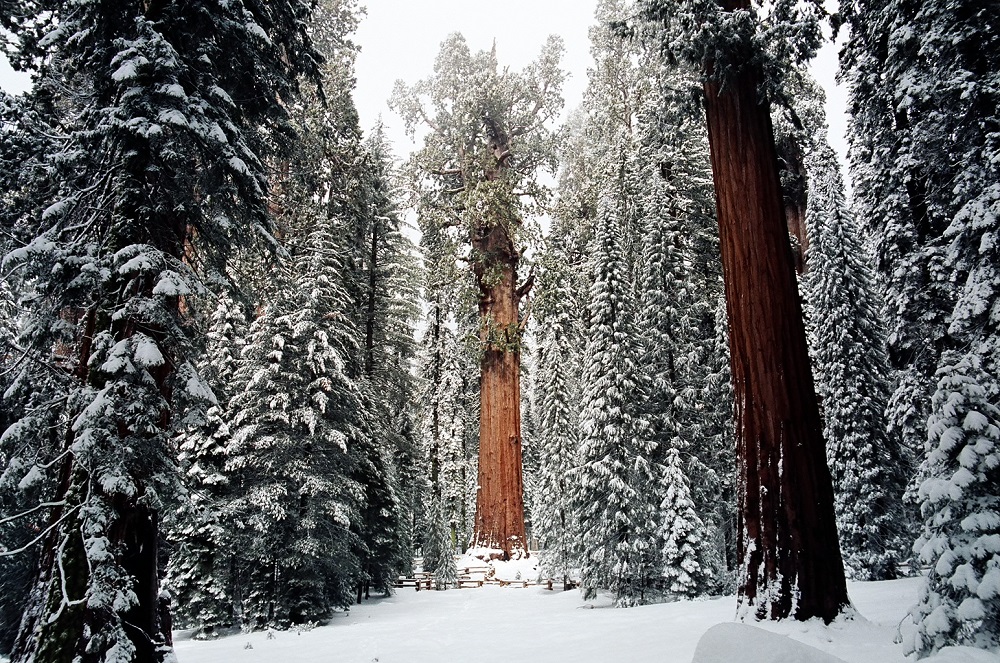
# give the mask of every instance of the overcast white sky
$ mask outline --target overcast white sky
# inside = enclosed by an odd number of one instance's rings
[[[385,105],[396,79],[412,83],[431,74],[434,60],[441,42],[452,32],[461,32],[474,50],[490,48],[495,38],[500,61],[517,70],[534,59],[549,34],[559,34],[567,47],[563,66],[571,73],[563,91],[567,110],[579,105],[586,83],[586,71],[590,64],[588,29],[592,23],[596,0],[506,0],[501,3],[478,3],[467,0],[367,0],[367,13],[355,37],[362,50],[357,62],[357,88],[355,97],[363,127],[367,131],[381,118],[399,156],[405,156],[414,147],[403,132],[401,121]],[[845,99],[843,91],[835,88],[833,79],[836,66],[836,49],[832,45],[823,50],[813,70],[828,93],[828,116],[831,126],[831,140],[843,159],[845,149],[843,140]],[[0,55],[0,86],[13,93],[27,88],[27,76],[12,72],[4,58]]]
[[[479,3],[466,0],[445,0],[400,2],[396,0],[368,0],[367,13],[357,34],[357,40],[362,49],[357,64],[357,103],[363,126],[367,129],[376,122],[380,114],[398,153],[406,154],[413,146],[403,133],[401,121],[385,106],[394,82],[399,78],[410,84],[430,75],[441,43],[452,32],[462,32],[473,50],[490,49],[495,38],[499,61],[517,70],[534,60],[549,34],[559,34],[565,42],[564,68],[571,73],[563,91],[568,109],[580,103],[586,83],[586,71],[590,63],[588,29],[593,20],[596,0],[506,0],[501,3]]]

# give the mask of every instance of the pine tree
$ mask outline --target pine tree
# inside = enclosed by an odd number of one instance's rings
[[[556,215],[539,262],[538,286],[533,306],[538,341],[532,394],[535,414],[538,463],[534,507],[532,514],[533,535],[540,543],[540,570],[553,578],[562,578],[565,589],[579,571],[579,529],[572,500],[574,489],[572,471],[576,465],[580,439],[579,414],[574,404],[578,402],[583,353],[574,351],[585,344],[582,317],[586,315],[587,287],[590,277],[584,268],[587,263],[584,237],[588,235],[589,219],[573,218],[581,211],[568,202],[576,194],[568,180],[576,180],[572,170],[562,172]],[[567,154],[579,154],[573,150],[581,145],[567,146]]]
[[[650,461],[654,448],[649,438],[648,426],[635,407],[644,400],[645,392],[637,357],[633,292],[626,264],[619,248],[618,211],[607,197],[601,199],[593,259],[594,281],[591,293],[590,326],[582,388],[581,427],[582,436],[578,464],[573,478],[577,491],[573,501],[581,531],[581,571],[585,598],[595,598],[598,588],[614,592],[617,605],[627,606],[652,601],[660,574],[658,531],[658,495],[648,488],[657,484],[657,470]]]
[[[652,428],[651,433],[657,442],[666,445],[679,435],[678,408],[679,389],[682,385],[677,363],[687,324],[685,308],[690,302],[687,290],[694,285],[688,277],[686,263],[687,252],[682,240],[683,208],[687,202],[680,199],[667,180],[664,170],[675,166],[669,158],[663,159],[651,158],[643,172],[644,196],[644,226],[641,238],[641,278],[638,328],[641,334],[644,373],[649,390],[645,414]]]
[[[355,583],[351,590],[360,603],[373,590],[387,592],[401,565],[409,565],[410,550],[405,541],[409,516],[402,502],[398,446],[412,444],[399,433],[408,428],[406,405],[411,380],[404,366],[412,352],[412,329],[415,267],[409,255],[410,245],[402,235],[389,152],[379,129],[364,142],[352,96],[354,86],[353,65],[357,47],[348,38],[360,19],[360,10],[354,2],[319,2],[310,30],[323,56],[321,88],[303,87],[293,114],[299,138],[290,160],[274,165],[282,180],[275,206],[286,231],[284,242],[291,252],[326,253],[331,265],[331,277],[342,290],[341,310],[323,319],[328,332],[343,335],[341,373],[357,387],[358,407],[353,424],[358,428],[347,449],[351,481],[358,486],[357,515],[350,521],[352,548],[340,571],[327,575],[334,606],[341,602],[346,582]],[[310,237],[317,228],[328,236],[328,246],[309,247]],[[298,288],[310,278],[299,270],[285,287]],[[286,296],[264,288],[264,298]]]
[[[651,69],[655,60],[644,57],[637,42],[627,38],[614,27],[633,11],[631,0],[600,0],[595,10],[596,25],[589,30],[594,67],[588,70],[588,83],[582,107],[587,113],[587,155],[590,162],[586,167],[592,177],[591,194],[596,208],[598,190],[616,198],[619,209],[623,258],[633,272],[640,261],[641,239],[643,235],[642,190],[639,172],[642,166],[637,153],[640,114],[655,82],[655,74]],[[638,278],[633,285],[639,286]]]
[[[30,369],[35,357],[25,352],[18,342],[21,325],[18,302],[9,282],[4,278],[0,283],[0,468],[0,514],[25,514],[0,528],[0,654],[9,655],[23,617],[23,609],[33,585],[35,569],[39,562],[37,548],[31,544],[36,532],[44,530],[47,525],[44,518],[32,511],[53,488],[53,481],[36,464],[39,457],[38,450],[48,445],[57,446],[56,440],[19,440],[15,421],[23,427],[25,415],[33,411],[43,413],[45,421],[36,421],[53,431],[59,428],[57,413],[45,404],[61,392],[59,381]]]
[[[477,417],[474,393],[478,386],[474,381],[476,358],[465,339],[476,333],[474,306],[468,274],[456,268],[457,238],[434,222],[419,217],[423,231],[421,241],[426,269],[423,295],[429,306],[419,367],[421,382],[419,401],[423,463],[426,479],[420,494],[422,518],[418,518],[417,530],[424,541],[428,541],[432,514],[439,503],[444,512],[444,517],[456,546],[464,550],[472,540],[472,521],[476,495],[476,464],[478,427],[473,423]],[[474,327],[466,329],[468,319]]]

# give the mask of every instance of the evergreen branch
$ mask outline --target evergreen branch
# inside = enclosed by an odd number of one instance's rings
[[[68,375],[64,370],[59,368],[48,361],[37,356],[40,353],[30,348],[25,348],[10,340],[5,338],[4,343],[15,350],[23,354],[14,364],[11,368],[0,374],[0,376],[6,375],[25,359],[29,357],[42,366],[52,372],[59,378],[64,378]]]

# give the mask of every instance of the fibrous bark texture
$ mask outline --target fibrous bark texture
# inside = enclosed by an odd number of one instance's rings
[[[476,264],[475,271],[480,290],[479,309],[481,326],[480,337],[482,351],[480,392],[481,396],[479,463],[473,548],[496,550],[505,559],[526,554],[523,498],[522,447],[520,416],[520,335],[519,304],[520,294],[516,286],[518,254],[508,233],[501,223],[490,227],[481,228],[473,239],[473,248],[485,258]]]
[[[730,75],[723,87],[713,80],[704,84],[729,324],[732,377],[734,387],[738,466],[738,554],[742,564],[738,598],[742,612],[752,612],[758,618],[834,619],[849,602],[834,517],[832,486],[826,462],[822,430],[808,356],[801,309],[790,252],[773,133],[767,105],[758,95],[758,74],[748,68]]]

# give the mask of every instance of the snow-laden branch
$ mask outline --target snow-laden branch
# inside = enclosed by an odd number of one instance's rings
[[[8,523],[26,516],[45,508],[52,508],[66,505],[65,500],[55,502],[49,502],[41,503],[27,510],[17,514],[0,519],[0,525]]]
[[[76,511],[80,509],[82,505],[77,505],[71,509],[58,520],[47,527],[43,530],[33,539],[28,543],[21,547],[13,550],[0,550],[0,557],[11,557],[26,551],[39,542],[50,532],[58,526]]]

